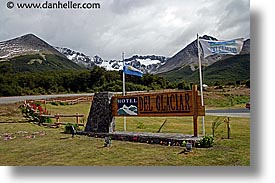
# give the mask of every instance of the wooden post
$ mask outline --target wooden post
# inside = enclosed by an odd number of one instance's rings
[[[56,116],[56,122],[58,127],[62,126],[61,125],[59,122],[60,122],[59,118],[60,118],[59,114],[56,114],[55,118]]]
[[[56,123],[57,123],[61,122],[59,120],[59,114],[57,114],[56,117]]]
[[[79,124],[79,115],[80,114],[76,113],[76,123]]]
[[[197,98],[198,93],[197,89],[197,85],[193,85],[192,88],[192,104],[194,113],[193,120],[193,121],[194,137],[198,137],[198,113]]]
[[[47,111],[46,106],[46,99],[44,99],[44,107],[45,113]]]
[[[227,121],[227,138],[230,139],[230,118],[228,116]]]

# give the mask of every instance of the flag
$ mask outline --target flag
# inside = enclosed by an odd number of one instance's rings
[[[126,65],[123,67],[123,71],[125,74],[132,75],[142,77],[143,73],[143,72],[137,69],[132,66],[128,65]]]
[[[227,41],[217,41],[207,40],[201,39],[199,40],[204,54],[204,58],[206,58],[208,56],[216,54],[223,54],[236,55],[240,53],[242,49],[243,45],[243,38],[238,38],[240,39],[235,39]]]

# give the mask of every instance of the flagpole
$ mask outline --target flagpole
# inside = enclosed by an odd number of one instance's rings
[[[124,97],[125,95],[125,74],[123,70],[123,95]],[[124,52],[122,52],[123,68],[124,69],[125,64],[124,59]]]
[[[201,56],[200,50],[199,47],[200,49],[199,38],[199,34],[197,34],[197,44],[198,52],[199,66],[199,70],[200,86],[201,101],[201,105],[204,106],[203,93],[203,88],[202,84],[203,86],[202,77],[202,71]],[[203,136],[205,136],[205,129],[204,116],[202,116],[202,122]]]
[[[125,93],[125,74],[123,70],[123,95],[123,96],[127,95]],[[126,53],[122,52],[123,67],[124,70],[125,63],[124,56],[124,54]],[[124,116],[124,130],[126,133],[126,116]]]

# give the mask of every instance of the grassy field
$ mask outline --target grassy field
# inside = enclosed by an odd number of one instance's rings
[[[51,113],[49,114],[75,114],[77,113],[86,115],[84,117],[80,119],[80,122],[85,123],[87,122],[87,117],[88,117],[91,105],[91,103],[89,102],[85,102],[87,103],[83,103],[74,105],[59,105],[57,106],[49,104],[46,105],[46,109]],[[75,123],[76,121],[76,119],[74,118],[69,118],[63,117],[59,120],[62,122],[66,122]],[[45,106],[43,105],[42,105],[43,107]]]
[[[250,166],[250,125],[249,118],[230,118],[231,130],[231,138],[227,139],[225,124],[220,125],[215,133],[217,135],[213,148],[193,148],[193,152],[186,154],[181,154],[184,148],[177,146],[168,146],[128,142],[124,141],[112,141],[112,146],[107,148],[103,146],[103,139],[84,136],[78,136],[74,138],[67,134],[63,134],[64,128],[54,129],[36,125],[31,123],[26,123],[21,115],[17,105],[12,104],[8,105],[0,105],[0,165],[12,165],[16,166],[27,165],[50,165],[71,166],[75,165],[120,166],[219,166]],[[127,118],[127,130],[132,131],[137,131],[156,132],[159,128],[166,118]],[[192,134],[192,118],[169,117],[161,132],[168,132]],[[82,103],[82,104],[62,106],[54,106],[49,104],[45,107],[53,114],[58,113],[67,114],[76,112],[85,114],[87,118],[90,107],[90,103]],[[211,135],[211,123],[217,119],[213,116],[206,116],[206,133]],[[117,130],[123,130],[123,118],[116,118],[116,125]],[[14,139],[10,140],[4,140],[5,133],[13,134]],[[25,138],[31,134],[35,134],[35,138]],[[70,119],[63,119],[66,121],[70,122]],[[199,129],[201,132],[201,125]]]

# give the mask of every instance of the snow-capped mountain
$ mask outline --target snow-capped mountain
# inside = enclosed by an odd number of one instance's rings
[[[60,70],[78,70],[83,69],[79,65],[75,63],[68,59],[65,55],[61,53],[52,46],[45,41],[33,34],[28,34],[8,40],[0,42],[0,65],[8,63],[9,67],[12,72],[34,72],[39,71]]]
[[[55,47],[58,51],[64,55],[70,60],[78,64],[79,65],[84,66],[82,67],[90,68],[95,65],[95,64],[98,59],[96,58],[100,58],[102,60],[100,57],[96,56],[95,55],[95,59],[80,52],[69,49],[70,48]]]
[[[118,110],[118,114],[121,115],[137,115],[137,106],[131,105],[129,107],[124,104],[123,107],[119,108]]]
[[[176,54],[169,58],[168,57],[152,55],[140,56],[142,55],[135,55],[129,58],[125,58],[125,64],[130,65],[144,72],[145,73],[149,73],[156,74],[168,72],[176,69],[178,70],[188,66],[194,72],[198,67],[197,45],[197,41],[194,40]],[[95,65],[103,67],[107,70],[122,70],[123,66],[122,60],[105,60],[98,56],[91,57],[79,52],[66,48],[61,48],[57,47],[55,48],[63,54],[69,59],[78,64],[87,67],[85,68],[90,68]],[[202,59],[203,66],[209,66],[218,61],[220,61],[233,56],[231,55],[212,55],[206,59]],[[244,46],[241,54],[250,54],[250,38],[244,42]],[[200,37],[208,40],[217,40],[216,38],[206,35]]]
[[[152,72],[157,70],[161,65],[165,64],[165,63],[167,59],[166,57],[162,56],[149,55],[145,56],[134,55],[134,56],[125,59],[125,64],[130,65],[144,72],[145,73],[152,73]],[[111,60],[109,61],[102,61],[104,62],[100,65],[103,67],[107,69],[108,70],[122,70],[123,68],[123,61],[121,60]]]
[[[0,41],[0,61],[9,61],[19,56],[23,56],[27,57],[31,55],[30,61],[29,63],[34,63],[32,59],[40,59],[40,61],[35,63],[40,63],[51,65],[57,69],[61,65],[65,67],[69,65],[77,69],[81,69],[80,65],[85,68],[91,68],[96,65],[97,66],[103,67],[107,70],[114,70],[118,71],[123,69],[123,60],[105,60],[98,55],[92,56],[87,55],[79,51],[75,51],[69,48],[55,47],[33,34],[27,34],[7,41]],[[125,64],[130,65],[146,73],[159,74],[182,69],[187,67],[191,69],[192,72],[198,68],[197,44],[196,40],[194,40],[176,54],[169,58],[164,56],[150,55],[143,56],[139,55],[134,55],[131,57],[125,59]],[[214,55],[206,58],[207,59],[202,59],[203,66],[207,67],[218,61],[220,61],[234,56],[227,56]],[[244,42],[244,45],[241,54],[250,54],[250,38]],[[47,57],[59,57],[58,61],[62,60],[62,64],[53,63],[55,62],[48,63]],[[217,40],[216,38],[205,35],[200,38],[211,40]]]
[[[164,65],[168,59],[167,57],[161,56],[151,55],[143,56],[135,55],[129,58],[125,59],[125,63],[134,67],[144,72],[145,73],[149,73],[156,72],[160,66]]]
[[[41,53],[48,54],[54,54],[65,58],[67,58],[46,42],[33,34],[28,34],[9,40],[0,42],[0,60],[4,60],[17,56],[25,55],[30,54],[37,54]]]
[[[114,70],[118,71],[123,69],[123,61],[121,60],[104,60],[99,56],[95,55],[94,57],[88,56],[83,53],[76,51],[72,50],[68,48],[55,47],[58,51],[66,56],[66,57],[74,62],[87,68],[90,68],[96,65],[104,68],[107,70]],[[130,65],[138,69],[143,71],[145,73],[150,73],[156,71],[161,65],[165,64],[167,58],[163,56],[150,55],[144,56],[135,55],[133,56],[125,59],[125,64]]]

